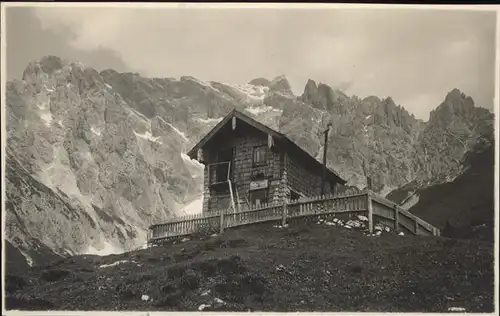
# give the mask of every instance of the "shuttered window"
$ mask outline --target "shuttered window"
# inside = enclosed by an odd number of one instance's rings
[[[290,190],[290,200],[294,201],[299,199],[300,198],[300,194],[299,194],[296,192],[292,190]]]
[[[254,147],[253,152],[253,165],[256,166],[265,165],[267,162],[267,146],[257,146],[259,147]]]

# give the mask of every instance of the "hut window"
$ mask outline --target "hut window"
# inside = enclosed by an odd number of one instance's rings
[[[253,164],[254,166],[258,166],[266,164],[267,160],[267,146],[257,146],[259,147],[254,147],[253,152]]]
[[[294,201],[299,199],[300,198],[300,194],[299,194],[296,192],[292,190],[290,190],[290,200]]]
[[[266,189],[262,189],[258,190],[252,191],[250,193],[250,200],[252,205],[258,205],[267,203],[268,197],[268,190]]]

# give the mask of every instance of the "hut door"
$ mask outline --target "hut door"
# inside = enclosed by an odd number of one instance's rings
[[[250,191],[250,200],[252,205],[255,206],[256,206],[267,203],[268,201],[268,189],[266,188],[267,189],[263,189],[252,191]]]

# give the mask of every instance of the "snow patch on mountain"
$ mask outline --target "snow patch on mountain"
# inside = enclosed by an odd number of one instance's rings
[[[101,136],[101,131],[93,127],[91,127],[91,130],[95,135],[100,136]]]
[[[143,134],[138,133],[135,131],[134,130],[134,134],[138,137],[157,143],[162,144],[162,142],[160,140],[161,137],[153,137],[153,135],[148,131],[147,131]]]
[[[54,189],[58,188],[69,196],[79,198],[81,197],[81,193],[78,187],[76,179],[73,172],[68,164],[64,162],[70,161],[67,152],[63,146],[54,149],[54,160],[50,163],[40,172],[37,175],[41,182]]]
[[[174,132],[175,132],[180,136],[186,141],[189,141],[188,137],[186,136],[184,132],[180,131],[180,130],[170,123],[165,121],[164,119],[159,116],[156,116],[156,118],[157,118],[174,130]]]
[[[151,121],[145,116],[141,113],[132,108],[127,108],[133,115],[149,125],[149,126],[151,125]]]
[[[98,249],[91,245],[89,246],[87,250],[82,253],[83,254],[91,255],[106,256],[114,254],[120,254],[125,252],[124,250],[117,246],[107,241],[104,241],[103,246],[103,247]]]
[[[223,117],[218,117],[220,118],[210,118],[206,119],[200,118],[195,118],[195,120],[201,123],[209,124],[218,123],[221,121],[222,121]]]
[[[258,115],[263,113],[272,112],[282,113],[283,111],[279,109],[276,109],[271,106],[261,105],[261,106],[254,107],[256,106],[252,106],[245,108],[245,111],[255,115]]]
[[[38,95],[35,101],[36,107],[38,108],[38,112],[40,117],[44,124],[49,128],[53,119],[52,114],[50,110],[50,100],[48,96],[46,95]]]
[[[45,90],[46,91],[50,93],[55,91],[54,90],[51,86],[51,88],[47,87],[44,83],[43,87]]]
[[[45,112],[47,113],[42,113],[40,117],[41,117],[41,118],[44,122],[46,126],[50,127],[52,120],[52,114],[49,112]]]
[[[181,80],[183,79],[186,80],[192,81],[199,84],[207,87],[211,87],[213,88],[209,83],[193,77],[189,76],[183,76]]]
[[[181,136],[184,140],[189,141],[189,140],[185,134],[186,133],[182,132],[177,128],[171,124],[167,122],[167,123],[177,134]]]
[[[180,213],[180,216],[186,215],[190,215],[199,214],[202,212],[203,200],[203,195],[202,195],[190,203],[188,204],[183,208],[182,209]]]
[[[208,88],[211,90],[220,94],[223,94],[223,92],[215,88],[209,83],[190,76],[184,76],[186,77],[182,77],[181,80],[187,80],[191,81]]]
[[[122,264],[129,263],[135,263],[134,261],[122,260],[109,264],[104,264],[99,266],[99,268],[107,268],[115,266]]]
[[[250,84],[243,84],[237,85],[225,84],[240,93],[244,96],[246,100],[245,101],[249,103],[255,104],[255,103],[259,104],[263,103],[268,91],[269,91],[269,88],[264,86],[258,86]]]
[[[32,259],[26,252],[22,251],[19,249],[19,251],[25,258],[27,263],[31,268],[33,265],[33,261]]]
[[[292,93],[294,92],[288,91],[285,92],[281,91],[274,91],[273,93],[280,96],[284,98],[290,99],[294,99],[297,97]]]
[[[192,159],[187,155],[185,153],[181,153],[181,157],[186,164],[187,167],[193,178],[197,178],[203,176],[204,165],[197,161]]]

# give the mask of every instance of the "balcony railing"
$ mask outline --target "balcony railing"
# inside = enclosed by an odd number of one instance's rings
[[[239,212],[228,210],[220,210],[206,214],[197,214],[173,219],[163,224],[151,225],[148,238],[150,243],[156,241],[199,233],[208,229],[217,232],[227,228],[263,222],[278,221],[284,224],[289,219],[331,214],[339,214],[362,215],[368,217],[370,232],[376,223],[383,223],[397,230],[410,234],[428,236],[440,236],[440,230],[407,211],[402,210],[400,206],[370,191],[356,194],[348,195],[341,194],[308,198],[284,203],[272,203],[246,208]]]

